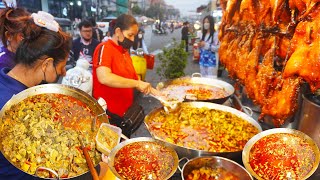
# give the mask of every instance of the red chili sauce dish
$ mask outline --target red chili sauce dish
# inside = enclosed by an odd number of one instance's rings
[[[250,151],[249,158],[249,163],[254,172],[260,177],[264,179],[268,179],[277,180],[284,179],[299,180],[304,178],[312,169],[316,160],[316,155],[311,145],[304,139],[294,134],[282,133],[277,133],[266,136],[256,142],[252,147]]]
[[[154,142],[135,142],[125,146],[119,150],[115,156],[114,165],[115,169],[121,177],[127,180],[146,180],[144,179],[153,180],[165,180],[172,171],[174,166],[174,159],[172,155],[170,150],[163,146]]]

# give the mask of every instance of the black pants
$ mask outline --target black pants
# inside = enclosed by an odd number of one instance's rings
[[[185,41],[185,51],[188,52],[188,39],[183,39],[181,40]]]

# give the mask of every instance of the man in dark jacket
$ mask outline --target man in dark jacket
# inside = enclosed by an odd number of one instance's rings
[[[74,40],[73,39],[72,47],[69,60],[67,69],[69,69],[75,66],[77,60],[80,58],[86,59],[91,65],[92,61],[92,58],[94,51],[96,47],[99,43],[100,42],[93,38],[93,27],[90,21],[86,20],[81,21],[78,26],[80,33],[80,37]]]
[[[104,37],[103,35],[103,31],[100,29],[99,29],[95,20],[92,16],[90,19],[89,17],[89,20],[93,26],[93,35],[92,37],[100,42],[102,41]]]
[[[189,22],[187,21],[183,23],[183,27],[181,31],[182,35],[182,41],[185,41],[186,48],[186,52],[188,52],[188,35],[189,29],[188,31]]]

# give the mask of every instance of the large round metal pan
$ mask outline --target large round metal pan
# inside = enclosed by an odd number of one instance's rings
[[[215,103],[222,104],[232,95],[233,95],[235,90],[233,86],[230,84],[224,81],[218,79],[201,77],[182,77],[184,78],[179,78],[167,81],[168,82],[162,82],[158,83],[157,88],[158,89],[160,90],[169,86],[170,85],[178,85],[182,83],[186,83],[191,85],[195,84],[196,85],[204,85],[207,87],[217,87],[223,89],[227,92],[227,95],[225,97],[214,99],[197,100],[195,101],[211,102]],[[190,100],[185,100],[188,101],[192,101]]]
[[[259,180],[264,180],[254,172],[249,163],[249,159],[250,151],[254,144],[261,139],[266,136],[273,134],[283,133],[292,134],[296,135],[307,141],[308,144],[312,147],[314,152],[316,156],[316,157],[312,170],[302,179],[307,179],[314,173],[317,168],[319,164],[319,159],[320,157],[318,148],[314,141],[308,136],[300,131],[292,129],[286,128],[274,128],[276,129],[272,129],[261,132],[250,139],[246,144],[243,150],[242,155],[242,160],[245,167],[249,172],[254,177]]]
[[[17,104],[27,98],[30,97],[41,94],[60,94],[70,96],[79,100],[85,104],[86,104],[89,109],[91,109],[94,114],[98,116],[96,120],[102,122],[109,123],[108,119],[105,113],[105,112],[95,99],[83,91],[79,89],[69,86],[58,84],[44,84],[46,85],[41,85],[29,88],[13,96],[3,107],[0,112],[0,126],[2,125],[3,121],[2,117],[3,117],[5,112],[10,109],[13,105]],[[2,140],[1,138],[0,140],[0,149],[2,153],[3,151]],[[12,163],[9,158],[5,156],[5,153],[2,154],[8,159],[9,163],[10,161],[15,167],[14,163]],[[84,174],[86,174],[85,173],[75,176],[76,177],[80,176]],[[59,178],[62,179],[70,179],[68,178]],[[17,167],[19,169],[23,172],[23,170]],[[34,174],[30,174],[30,175],[35,176]],[[88,124],[89,127],[92,124]],[[99,128],[97,125],[97,129]]]
[[[249,173],[246,169],[237,163],[229,159],[217,156],[207,156],[205,157],[198,157],[190,160],[185,164],[184,165],[181,171],[181,175],[182,179],[183,180],[187,179],[188,175],[194,170],[197,170],[203,167],[209,167],[213,169],[222,168],[231,173],[239,178],[239,180],[253,180],[252,176]]]
[[[152,131],[148,125],[148,122],[154,121],[153,120],[155,116],[158,112],[163,110],[162,106],[159,108],[154,110],[147,115],[144,122],[147,128],[150,133],[154,138],[164,142],[169,146],[170,146],[175,149],[178,154],[180,158],[185,157],[191,159],[195,157],[204,156],[211,156],[215,155],[225,157],[230,159],[234,159],[241,158],[241,155],[242,151],[232,152],[212,152],[194,149],[189,148],[177,145],[166,141],[156,136]],[[205,107],[211,109],[221,110],[222,111],[229,112],[239,117],[248,122],[257,128],[260,133],[262,129],[258,122],[251,117],[244,113],[233,108],[227,106],[206,102],[182,102],[181,106],[185,105],[194,107],[195,108],[201,108]]]
[[[124,179],[118,173],[114,167],[114,161],[115,156],[120,149],[129,144],[131,144],[137,142],[155,142],[168,149],[174,161],[174,165],[171,172],[164,180],[166,180],[168,179],[175,173],[178,166],[178,162],[179,162],[177,153],[171,148],[166,145],[166,144],[162,142],[149,137],[138,137],[140,138],[135,138],[127,140],[119,144],[115,147],[113,148],[108,157],[108,164],[111,170],[115,176],[120,179]]]

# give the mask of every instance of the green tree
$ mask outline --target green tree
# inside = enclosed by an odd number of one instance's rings
[[[170,79],[178,78],[185,75],[184,70],[186,68],[187,62],[188,53],[186,52],[185,51],[185,43],[186,42],[182,41],[179,43],[174,39],[173,38],[173,43],[171,48],[163,48],[163,53],[159,54],[158,56],[160,63],[159,67],[156,69],[157,73],[161,78]]]
[[[141,15],[142,14],[142,10],[138,5],[134,5],[132,8],[132,13],[136,15]]]
[[[146,11],[146,16],[153,18],[159,19],[163,19],[164,14],[165,10],[165,9],[160,6],[159,4],[154,4],[156,5],[151,5]]]

